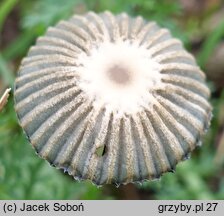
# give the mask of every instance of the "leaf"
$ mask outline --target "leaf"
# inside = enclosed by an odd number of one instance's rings
[[[32,10],[28,13],[22,18],[22,24],[23,28],[27,29],[31,29],[36,27],[39,26],[46,28],[49,26],[54,24],[59,21],[59,20],[68,18],[72,13],[73,12],[78,1],[76,0],[67,0],[66,3],[64,1],[58,0],[40,0],[36,2],[35,2]]]
[[[215,47],[222,38],[224,35],[224,22],[221,22],[215,29],[214,31],[210,33],[205,41],[197,58],[199,64],[202,68],[204,67],[206,63],[209,58],[209,57],[212,53]]]
[[[11,70],[9,69],[5,60],[0,53],[0,74],[3,78],[3,81],[8,85],[12,86],[14,81],[14,76]]]

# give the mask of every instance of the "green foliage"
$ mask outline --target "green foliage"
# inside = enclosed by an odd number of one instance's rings
[[[200,52],[198,56],[198,62],[201,67],[204,67],[209,57],[212,53],[216,46],[221,40],[224,36],[224,22],[221,22],[208,36],[204,43]]]
[[[29,47],[33,42],[38,35],[35,31],[34,31],[27,30],[23,32],[10,44],[9,44],[7,48],[3,50],[2,55],[2,57],[6,60],[4,61],[15,59],[17,58],[25,55]]]
[[[58,0],[39,0],[30,2],[26,0],[21,0],[20,2],[21,12],[23,12],[23,16],[21,18],[21,29],[23,30],[19,36],[5,49],[3,51],[3,57],[7,60],[14,59],[25,55],[28,49],[34,42],[36,38],[44,33],[47,27],[51,26],[58,22],[61,19],[67,19],[74,11],[75,7],[78,2],[77,0],[68,0],[64,1]]]
[[[1,55],[0,53],[0,74],[4,82],[8,84],[8,85],[12,85],[14,81],[14,76],[10,69],[8,67],[4,59]]]
[[[27,13],[22,19],[22,24],[23,28],[28,29],[32,29],[34,28],[47,29],[45,28],[54,24],[63,18],[64,19],[68,18],[74,11],[75,5],[77,4],[77,0],[68,0],[64,1],[58,0],[40,0],[35,3],[34,2],[33,9],[28,11]]]

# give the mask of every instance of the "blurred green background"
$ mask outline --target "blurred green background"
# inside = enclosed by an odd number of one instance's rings
[[[132,16],[141,15],[148,20],[155,20],[162,26],[169,28],[173,35],[181,39],[186,47],[196,58],[199,64],[208,76],[207,81],[212,93],[210,99],[213,106],[213,117],[210,128],[203,140],[203,146],[192,153],[191,159],[181,163],[177,167],[175,174],[171,173],[165,174],[160,180],[138,184],[129,184],[118,188],[108,185],[98,188],[89,182],[77,182],[59,170],[51,167],[43,160],[38,157],[26,139],[18,123],[14,109],[12,92],[7,104],[0,113],[0,199],[224,199],[224,96],[224,2],[220,0],[145,0],[81,0],[0,0],[0,96],[7,87],[12,87],[21,60],[26,54],[30,46],[34,44],[37,37],[44,34],[48,26],[52,26],[61,19],[66,19],[74,13],[79,14],[91,10],[98,12],[109,10],[115,13],[126,11]]]

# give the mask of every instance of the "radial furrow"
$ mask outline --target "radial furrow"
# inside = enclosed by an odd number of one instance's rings
[[[38,62],[34,62],[26,66],[26,65],[21,66],[19,73],[24,74],[31,73],[35,71],[51,68],[56,67],[63,67],[70,66],[70,67],[77,66],[81,66],[76,64],[78,64],[77,60],[75,64],[74,65],[74,61],[70,62],[69,62],[65,59],[61,58],[56,62],[55,63],[55,59],[49,58],[47,61],[47,59],[36,61]]]
[[[157,94],[157,99],[169,112],[173,114],[178,122],[180,122],[188,128],[193,134],[197,133],[198,134],[204,127],[202,122],[200,121],[188,111],[179,106],[171,101],[158,95]]]
[[[108,151],[107,160],[108,168],[107,166],[108,171],[107,176],[106,183],[111,183],[116,182],[116,180],[114,176],[115,169],[116,169],[115,165],[116,163],[119,146],[118,147],[119,131],[120,119],[116,119],[116,117],[113,121],[111,128],[111,134],[109,139],[108,140]]]
[[[26,109],[26,105],[27,106],[30,108],[27,109],[31,109],[30,106],[30,103],[31,105],[33,101],[34,102],[37,104],[42,102],[48,100],[48,94],[50,94],[52,98],[52,94],[51,93],[55,94],[54,96],[59,93],[58,90],[59,90],[63,91],[64,89],[69,88],[72,86],[74,86],[74,82],[73,80],[71,81],[61,81],[57,83],[53,83],[52,85],[47,86],[44,88],[40,90],[33,92],[28,96],[22,100],[18,102],[16,106],[16,110],[17,112],[21,110],[22,111],[21,109]],[[44,101],[39,101],[40,99],[40,98]]]
[[[76,96],[75,100],[72,100],[66,104],[65,104],[54,113],[45,120],[35,131],[30,137],[32,141],[32,145],[35,146],[36,146],[42,137],[42,136],[46,134],[46,130],[47,131],[51,128],[52,128],[56,127],[54,126],[58,121],[59,120],[63,118],[63,116],[67,116],[68,113],[73,112],[75,113],[79,106],[83,106],[79,104],[81,104],[85,101],[84,100],[83,94],[78,94],[80,95]],[[61,123],[60,124],[61,126]]]
[[[53,37],[46,36],[38,38],[36,45],[41,46],[51,46],[56,47],[54,46],[59,46],[63,48],[65,48],[72,51],[76,53],[80,53],[81,52],[80,48],[77,47],[76,44],[73,44],[64,39]]]
[[[164,53],[156,56],[155,55],[153,59],[157,62],[162,64],[173,63],[183,63],[191,65],[196,66],[196,63],[192,55],[191,55],[185,51],[181,50],[182,51],[173,51],[166,53]]]
[[[66,31],[71,32],[76,35],[78,36],[87,43],[91,44],[92,40],[88,33],[89,32],[87,32],[82,28],[81,27],[74,24],[68,21],[60,21],[57,26],[57,28],[62,29]]]
[[[171,75],[173,74],[166,75],[168,74],[163,74],[162,78],[162,82],[170,84],[176,85],[183,88],[184,89],[188,89],[188,90],[196,93],[197,94],[202,96],[203,97],[207,98],[210,96],[210,92],[207,86],[203,85],[205,84],[201,82],[192,78],[186,77],[181,77],[177,75]]]
[[[35,79],[21,86],[19,86],[18,90],[16,90],[15,94],[17,102],[18,101],[20,101],[26,97],[34,92],[44,88],[47,86],[52,85],[52,83],[55,83],[67,80],[75,77],[75,76],[74,72],[63,73],[59,72],[57,72],[41,77],[35,80]],[[75,81],[74,82],[75,84]]]
[[[140,45],[144,45],[144,44],[153,33],[154,35],[154,33],[157,29],[158,27],[156,23],[155,22],[152,22],[148,23],[144,26],[142,28],[138,34],[137,33],[136,40],[140,42],[139,43]]]
[[[25,68],[37,67],[42,68],[43,66],[45,67],[49,67],[57,65],[55,64],[64,65],[69,65],[73,66],[77,65],[77,61],[75,57],[63,56],[59,54],[51,54],[47,55],[43,55],[42,57],[38,56],[29,56],[23,60],[22,64],[20,69],[23,70],[27,69]],[[54,60],[57,59],[57,62]]]
[[[190,100],[185,99],[183,96],[176,94],[168,94],[164,92],[157,92],[158,94],[159,95],[163,97],[164,99],[168,99],[169,100],[173,103],[183,108],[184,109],[188,110],[192,115],[200,121],[204,120],[203,119],[207,122],[208,119],[207,112],[202,108],[198,105],[194,103]]]
[[[47,158],[49,154],[56,146],[55,146],[62,137],[62,136],[66,136],[66,130],[69,130],[70,128],[77,120],[78,119],[82,118],[87,112],[90,113],[90,109],[89,106],[84,106],[87,105],[83,103],[83,104],[68,117],[65,122],[61,123],[60,127],[56,129],[54,133],[51,135],[49,139],[40,151],[40,153],[38,153],[42,156],[40,157]],[[64,143],[63,143],[60,141],[58,145],[62,147],[63,149],[66,145],[67,149],[64,152],[64,154],[69,153],[67,152],[71,153],[71,148]],[[62,157],[61,157],[62,162],[64,160],[62,159],[67,157]],[[76,145],[78,143],[73,143],[73,145]],[[68,137],[66,137],[66,140],[68,140]],[[80,134],[77,134],[77,138],[79,135]],[[57,155],[54,156],[56,159]],[[57,153],[58,154],[58,150]]]
[[[169,158],[170,164],[172,164],[172,168],[173,166],[174,168],[178,161],[182,160],[185,153],[184,154],[184,150],[178,140],[176,136],[172,132],[166,124],[165,125],[163,118],[162,120],[162,116],[160,116],[158,110],[157,112],[156,106],[154,106],[154,110],[155,110],[153,117],[155,124],[157,124],[160,126],[156,128],[159,130],[161,140],[164,146],[164,149],[166,149],[166,153],[168,158]]]
[[[106,25],[104,21],[101,16],[99,16],[96,14],[92,12],[89,12],[86,17],[88,18],[90,22],[94,22],[98,29],[104,37],[104,41],[110,41],[110,36]]]
[[[69,98],[75,95],[79,92],[80,92],[80,89],[76,87],[73,87],[66,91],[61,93],[54,97],[53,97],[49,100],[39,105],[38,105],[32,110],[25,115],[21,120],[21,124],[25,127],[30,123],[34,120],[33,119],[37,117],[41,112],[45,112],[48,109],[50,109],[57,104],[63,99]]]
[[[90,179],[99,184],[101,182],[97,182],[96,177],[97,176],[99,176],[100,171],[99,169],[102,169],[102,160],[104,155],[103,154],[100,158],[96,153],[97,149],[101,148],[101,147],[105,149],[107,148],[104,143],[106,142],[106,138],[108,133],[109,122],[110,120],[109,115],[105,113],[97,135],[95,139],[94,146],[93,144],[90,150],[86,161],[83,173],[83,175]],[[105,154],[107,154],[106,151]],[[101,164],[100,162],[101,160]]]
[[[202,96],[195,93],[190,90],[186,89],[183,88],[175,85],[166,83],[156,90],[155,92],[159,94],[161,92],[163,92],[165,94],[176,94],[181,96],[185,98],[185,99],[190,101],[196,105],[197,105],[203,109],[204,109],[206,113],[210,112],[211,111],[211,107],[207,100],[203,97]]]
[[[58,28],[50,27],[48,30],[46,35],[49,37],[58,38],[66,41],[77,46],[78,49],[80,49],[80,51],[88,52],[90,47],[89,48],[90,44],[89,43],[84,41],[83,39],[68,31],[63,30],[61,29],[59,30]]]
[[[148,41],[145,41],[144,46],[148,49],[155,45],[157,43],[159,43],[164,41],[164,37],[167,41],[167,39],[170,39],[170,34],[168,30],[166,29],[162,29],[156,32],[150,37],[146,40]]]
[[[154,165],[153,159],[151,154],[150,145],[148,145],[147,139],[146,139],[143,127],[139,116],[135,116],[137,117],[133,117],[133,118],[135,125],[136,130],[138,135],[139,143],[141,147],[141,150],[143,154],[143,158],[141,159],[144,164],[145,167],[146,165],[147,170],[144,170],[142,166],[141,170],[142,180],[146,179],[150,179],[156,175],[156,171]]]
[[[205,80],[205,76],[203,72],[201,71],[199,67],[190,65],[183,63],[169,63],[167,64],[162,64],[161,67],[161,73],[164,74],[171,74],[183,76],[193,78],[200,81],[204,81]]]
[[[144,26],[144,21],[142,17],[140,16],[136,17],[132,22],[132,26],[130,30],[130,38],[131,40],[136,39],[136,37],[139,32],[142,28],[143,24]]]
[[[74,154],[80,145],[81,145],[84,134],[88,124],[88,122],[91,116],[92,112],[91,113],[92,109],[91,107],[84,107],[82,104],[80,107],[81,109],[77,108],[79,109],[74,113],[73,114],[74,118],[70,118],[74,120],[73,123],[70,121],[75,128],[73,129],[67,138],[64,144],[58,149],[57,154],[57,155],[54,160],[54,164],[68,172],[71,175],[79,177],[77,178],[82,178],[83,174],[83,170],[77,170],[72,166],[72,162]],[[82,119],[82,115],[86,115],[86,119]],[[82,158],[82,162],[83,164],[83,160],[87,158]],[[68,130],[70,129],[69,127]],[[87,150],[89,149],[84,149]]]
[[[151,147],[152,151],[152,155],[154,156],[154,165],[156,172],[155,178],[156,178],[160,177],[161,173],[163,173],[170,169],[171,169],[171,167],[168,159],[163,147],[162,143],[160,142],[158,134],[155,131],[155,125],[153,125],[151,121],[153,113],[150,113],[152,112],[148,110],[148,112],[146,109],[147,114],[144,112],[141,113],[141,119],[142,123],[148,143]]]
[[[130,29],[129,31],[129,18],[126,13],[124,13],[120,14],[117,18],[117,20],[118,22],[120,35],[122,40],[124,41],[128,39]]]
[[[168,40],[167,40],[156,45],[150,48],[149,51],[151,53],[152,57],[156,57],[154,56],[162,54],[175,50],[177,50],[178,51],[182,49],[182,44],[179,40],[175,39],[170,39]],[[144,47],[144,44],[143,45]]]
[[[193,150],[195,147],[194,142],[195,144],[195,139],[192,133],[179,122],[177,121],[173,115],[171,115],[161,103],[157,102],[157,104],[155,104],[156,110],[158,114],[162,118],[163,116],[163,121],[172,132],[174,134],[179,138],[179,142],[182,143],[182,148],[183,148],[185,153],[186,153]]]
[[[94,41],[98,42],[102,41],[102,36],[94,24],[89,22],[89,20],[85,17],[76,15],[74,16],[69,20],[76,25],[80,26],[81,27],[85,30],[87,31]]]
[[[72,72],[76,73],[77,69],[77,67],[75,66],[66,66],[64,67],[60,66],[56,66],[58,67],[54,67],[46,68],[41,70],[33,71],[29,73],[21,74],[20,72],[20,76],[16,78],[16,82],[18,86],[22,86],[26,84],[27,83],[31,82],[32,80],[37,79],[41,77],[43,77],[50,74],[57,72],[65,73]]]
[[[154,109],[153,114],[149,115],[147,111],[147,113],[148,117],[152,123],[153,129],[154,127],[154,132],[158,138],[158,142],[160,143],[161,147],[162,148],[167,159],[167,170],[165,171],[170,171],[174,170],[176,165],[177,161],[179,161],[181,157],[181,153],[180,153],[182,149],[178,144],[178,140],[175,137],[171,136],[171,135],[170,131],[169,131],[161,120],[156,111]],[[176,153],[174,147],[176,147],[178,146]],[[159,173],[163,173],[163,170],[162,172],[160,171]]]
[[[75,52],[69,49],[58,46],[52,46],[43,45],[41,46],[35,47],[37,46],[31,47],[29,54],[29,57],[34,56],[36,57],[31,59],[33,61],[45,58],[48,55],[55,55],[53,54],[61,55],[63,56],[76,58],[78,56],[77,52]],[[29,63],[29,61],[23,61],[23,65],[25,63]]]
[[[127,152],[126,159],[126,167],[127,177],[126,182],[129,178],[130,181],[133,181],[136,177],[138,174],[137,158],[136,155],[135,144],[132,138],[130,123],[130,119],[129,118],[125,118],[124,121],[124,132],[123,130],[124,135],[123,140],[124,138],[124,143],[123,143],[125,147],[125,151]]]
[[[119,38],[119,27],[117,22],[114,16],[108,11],[106,11],[106,12],[102,14],[102,16],[106,21],[104,22],[108,25],[107,27],[111,35],[111,38],[112,42],[116,42]]]
[[[93,144],[91,140],[95,140],[98,131],[94,130],[99,127],[100,123],[102,122],[102,118],[103,114],[102,110],[93,110],[91,116],[90,116],[83,135],[82,140],[76,150],[73,154],[71,162],[71,165],[72,169],[77,171],[82,177],[83,178],[84,177],[83,172],[85,166],[85,162],[87,158],[89,150],[92,146]]]

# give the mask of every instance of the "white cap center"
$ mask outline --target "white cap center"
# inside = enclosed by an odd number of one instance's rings
[[[148,107],[153,104],[154,97],[153,99],[152,91],[160,85],[161,81],[160,66],[151,56],[149,50],[136,44],[131,44],[127,42],[120,41],[115,43],[106,42],[100,45],[100,47],[92,50],[89,56],[83,54],[78,61],[83,65],[79,67],[79,73],[80,79],[78,84],[80,87],[93,102],[96,109],[104,107],[109,111],[121,115],[135,113],[139,111],[144,107]]]

